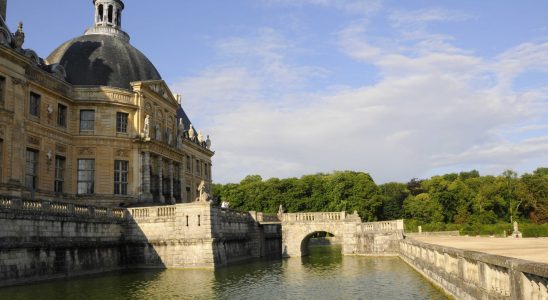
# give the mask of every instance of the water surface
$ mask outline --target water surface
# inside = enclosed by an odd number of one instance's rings
[[[448,299],[445,295],[434,287],[399,258],[387,257],[378,258],[364,257],[342,256],[340,247],[335,246],[323,247],[312,247],[308,257],[279,260],[261,260],[213,270],[149,270],[127,271],[73,279],[0,289],[0,299],[14,300],[21,299],[106,299],[110,300],[123,299],[313,299]]]

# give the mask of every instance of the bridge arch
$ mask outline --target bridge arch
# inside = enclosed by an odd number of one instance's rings
[[[345,212],[324,212],[322,213],[295,213],[284,214],[282,218],[282,249],[284,257],[296,257],[303,256],[308,254],[308,242],[314,233],[321,232],[327,232],[340,239],[344,242],[344,236],[345,224],[349,223]]]
[[[309,252],[310,240],[319,234],[323,234],[330,235],[336,238],[337,239],[342,239],[342,236],[333,234],[333,233],[325,231],[316,231],[307,235],[301,242],[301,247],[300,245],[301,251],[301,256],[305,256],[309,255]]]

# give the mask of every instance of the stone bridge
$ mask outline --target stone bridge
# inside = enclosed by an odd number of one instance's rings
[[[308,254],[308,243],[310,239],[315,233],[326,232],[335,236],[342,244],[344,254],[377,254],[397,253],[398,249],[398,241],[403,238],[403,220],[378,222],[366,223],[362,223],[360,218],[357,213],[351,214],[344,212],[318,212],[314,213],[284,213],[279,215],[282,227],[282,252],[284,257],[296,257]]]

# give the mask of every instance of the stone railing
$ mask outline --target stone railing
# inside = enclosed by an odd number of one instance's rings
[[[57,216],[64,216],[80,218],[82,217],[121,220],[125,220],[125,209],[117,208],[111,208],[92,206],[81,205],[72,203],[51,201],[31,200],[25,200],[4,196],[0,196],[0,209],[8,211],[17,211],[18,213],[50,215]]]
[[[324,222],[339,221],[343,221],[347,218],[346,212],[316,212],[312,213],[284,213],[282,217],[282,221],[291,222]]]
[[[160,206],[158,207],[131,208],[128,209],[129,214],[135,219],[158,218],[166,218],[175,217],[177,213],[177,206]]]
[[[373,222],[363,223],[361,224],[363,232],[374,232],[393,231],[404,230],[404,225],[403,220],[396,220],[394,221],[387,221]]]
[[[400,241],[400,256],[408,263],[458,299],[548,299],[548,264],[531,262],[507,257],[428,244],[413,240],[408,239]]]

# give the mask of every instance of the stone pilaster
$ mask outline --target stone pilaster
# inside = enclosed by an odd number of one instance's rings
[[[158,156],[158,186],[159,198],[158,198],[160,203],[165,203],[165,198],[163,194],[163,160],[161,156]]]
[[[181,203],[185,203],[186,201],[186,186],[185,175],[184,162],[184,158],[183,161],[180,165],[179,163],[179,173],[180,179],[179,177],[180,183],[180,191]]]
[[[151,170],[151,163],[150,152],[146,151],[143,153],[142,178],[142,198],[143,202],[147,202],[151,200],[152,200],[151,187],[151,176],[150,178]]]
[[[174,168],[173,161],[170,160],[168,164],[169,182],[169,190],[170,188],[169,194],[170,198],[167,202],[171,204],[175,204],[174,191]]]

